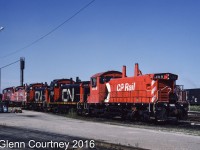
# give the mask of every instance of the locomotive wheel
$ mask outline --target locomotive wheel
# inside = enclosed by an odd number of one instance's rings
[[[150,121],[150,115],[148,111],[143,111],[141,118],[141,121],[146,122]]]
[[[126,118],[128,120],[135,121],[136,119],[136,113],[134,111],[130,111],[132,112],[127,113]]]
[[[164,123],[167,119],[167,112],[165,108],[161,108],[163,109],[157,111],[155,115],[155,120],[156,122],[160,121],[164,121]]]
[[[179,109],[178,112],[177,120],[186,120],[188,118],[188,114],[187,111],[186,111],[182,108],[183,109]]]

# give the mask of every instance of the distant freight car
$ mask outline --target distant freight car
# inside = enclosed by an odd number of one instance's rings
[[[188,89],[184,90],[186,91],[186,99],[190,104],[191,105],[200,105],[200,88],[196,88],[194,89]]]

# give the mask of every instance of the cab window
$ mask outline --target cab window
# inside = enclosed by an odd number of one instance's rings
[[[92,87],[96,87],[97,85],[97,78],[91,78],[91,83]]]
[[[100,79],[100,83],[103,84],[110,81],[113,77],[111,76],[102,76]]]

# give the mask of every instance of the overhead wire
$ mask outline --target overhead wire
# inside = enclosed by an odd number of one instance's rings
[[[94,2],[96,1],[94,0],[91,1],[85,5],[77,11],[71,16],[68,18],[63,22],[54,28],[50,31],[39,38],[35,40],[29,44],[21,48],[6,55],[0,57],[0,59],[2,59],[8,57],[17,53],[27,48],[32,46],[33,45],[37,43],[52,33],[62,26],[66,23],[70,21],[71,20],[80,13],[88,7]]]
[[[2,67],[0,67],[0,69],[6,68],[7,67],[20,61],[21,60],[17,60],[17,61],[11,63]]]

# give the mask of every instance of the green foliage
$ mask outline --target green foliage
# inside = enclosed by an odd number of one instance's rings
[[[190,111],[200,111],[200,106],[193,105],[191,106],[190,107]]]

